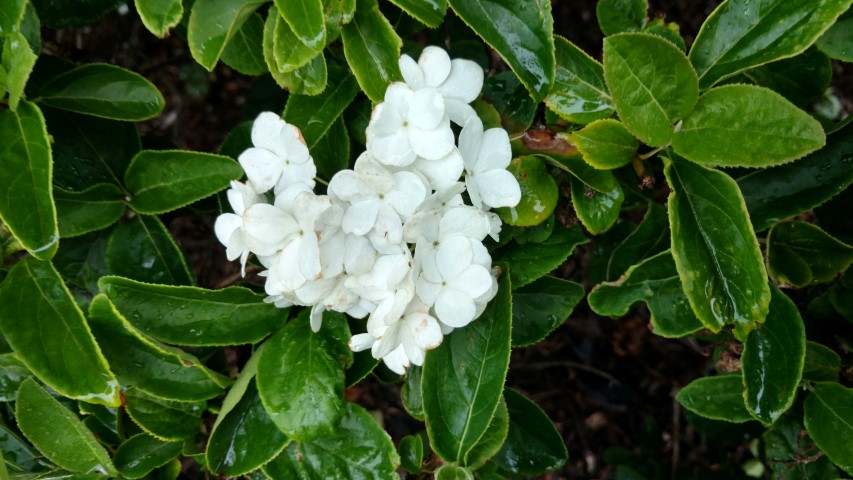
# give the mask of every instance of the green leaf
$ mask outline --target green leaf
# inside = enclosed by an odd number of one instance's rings
[[[828,381],[838,381],[839,372],[841,367],[841,358],[836,352],[821,344],[810,341],[806,341],[806,347],[802,379],[815,382]]]
[[[611,171],[596,169],[583,160],[582,155],[576,151],[574,155],[540,155],[552,165],[565,171],[580,180],[595,191],[603,193],[611,191],[618,182]],[[557,138],[563,138],[568,135],[562,133],[558,133]]]
[[[802,420],[790,415],[786,415],[781,418],[769,429],[763,435],[768,466],[773,472],[775,478],[793,480],[834,480],[839,478],[838,472],[826,456],[821,454],[818,458],[811,458],[817,448],[812,440],[804,430]]]
[[[265,0],[197,0],[193,5],[189,18],[187,36],[190,52],[195,60],[209,71],[212,71],[228,43],[244,23]]]
[[[653,146],[663,146],[669,143],[673,134],[673,125],[679,120],[686,118],[696,105],[698,90],[696,75],[683,52],[670,42],[656,35],[641,33],[626,33],[607,37],[604,42],[604,75],[618,114],[626,129],[646,144]]]
[[[611,119],[596,120],[583,128],[572,132],[571,137],[575,142],[585,161],[594,167],[600,169],[614,169],[626,165],[632,161],[637,152],[640,143],[619,121]]]
[[[312,150],[325,135],[358,93],[358,86],[354,77],[349,73],[341,69],[331,70],[329,84],[322,94],[315,96],[298,95],[294,94],[289,96],[283,115],[283,119],[291,124],[299,126],[309,150]]]
[[[802,159],[792,163],[755,171],[737,179],[744,197],[755,231],[762,231],[779,221],[808,211],[821,204],[843,191],[853,182],[853,169],[850,164],[853,153],[853,124],[849,124],[828,137],[826,146]]]
[[[544,101],[550,109],[566,120],[576,123],[585,123],[609,117],[615,112],[605,81],[602,65],[569,41],[558,35],[554,35],[555,47],[556,69],[554,84]]]
[[[133,123],[110,120],[49,108],[45,108],[44,113],[48,130],[53,139],[52,146],[54,161],[54,185],[69,191],[82,192],[99,183],[109,183],[123,189],[124,174],[132,158],[140,149],[140,139],[136,127]]]
[[[744,345],[744,349],[741,359],[742,372],[745,389],[744,397],[747,408],[754,417],[766,425],[773,423],[793,404],[802,375],[805,353],[805,328],[796,305],[774,285],[771,289],[771,300],[766,321],[750,333]]]
[[[804,421],[806,429],[816,444],[836,465],[849,474],[853,474],[853,443],[847,441],[853,434],[853,390],[833,382],[822,382],[814,385],[814,390],[806,399],[804,407]]]
[[[143,283],[120,277],[102,277],[98,282],[99,290],[106,294],[128,321],[147,335],[160,341],[184,346],[214,346],[258,343],[286,319],[288,311],[277,308],[271,304],[263,302],[263,296],[241,287],[230,287],[219,290],[206,290],[194,287],[178,287]]]
[[[206,464],[211,471],[230,477],[241,476],[260,467],[278,455],[285,447],[290,440],[276,426],[264,408],[254,382],[250,382],[249,387],[234,408],[226,413],[221,413],[206,446]]]
[[[654,203],[650,203],[647,211],[640,224],[628,234],[619,237],[619,242],[614,246],[607,259],[605,275],[605,280],[615,280],[630,267],[668,248],[670,240],[669,226],[666,209],[660,205]]]
[[[580,227],[576,225],[571,228],[566,228],[561,225],[555,225],[553,234],[544,242],[537,244],[529,244],[521,245],[513,243],[501,249],[495,257],[496,262],[509,264],[511,268],[509,273],[512,279],[512,285],[516,288],[529,284],[557,268],[570,256],[576,247],[589,241],[584,235]]]
[[[80,310],[57,272],[50,263],[27,258],[15,265],[9,272],[0,291],[0,327],[6,340],[21,360],[34,375],[57,392],[68,397],[94,403],[114,406],[120,403],[118,385],[95,341]]]
[[[480,317],[463,329],[458,329],[446,337],[439,347],[427,352],[423,368],[422,385],[423,404],[427,429],[433,450],[447,462],[465,462],[469,453],[487,429],[500,400],[509,360],[511,332],[511,291],[510,276],[505,270],[498,280],[498,292]]]
[[[176,347],[169,347],[146,337],[131,326],[104,294],[100,294],[93,299],[89,309],[89,323],[108,361],[124,385],[132,385],[144,392],[165,399],[188,402],[206,400],[217,396],[230,382],[227,378],[208,369],[195,357]]]
[[[680,32],[680,26],[676,23],[666,23],[663,18],[658,17],[649,21],[643,29],[643,32],[657,35],[675,44],[681,51],[686,52],[687,50],[685,42]]]
[[[497,454],[507,437],[509,425],[509,417],[506,404],[502,396],[488,427],[478,441],[467,454],[463,463],[466,467],[472,470],[476,470],[482,467],[486,462]]]
[[[312,157],[317,168],[318,175],[324,178],[331,178],[339,171],[347,168],[350,163],[350,138],[343,115],[335,121],[327,132],[317,143],[311,153]]]
[[[15,416],[19,427],[24,434],[41,453],[53,463],[63,468],[80,473],[96,472],[106,476],[115,477],[117,473],[106,451],[79,419],[70,412],[32,379],[27,379],[22,384],[17,397]]]
[[[546,163],[542,157],[534,155],[517,157],[513,159],[507,169],[518,181],[521,193],[521,199],[518,205],[514,207],[502,207],[495,210],[505,223],[516,226],[536,226],[550,217],[556,207],[559,194],[555,180],[546,169]]]
[[[136,388],[131,387],[124,391],[127,412],[131,419],[146,432],[155,437],[165,441],[181,441],[192,437],[198,433],[201,421],[201,416],[205,409],[205,402],[186,403],[162,399],[148,395]]]
[[[553,20],[550,1],[538,0],[534,2],[515,0],[449,0],[449,4],[457,15],[505,60],[527,89],[535,103],[541,102],[551,89],[555,78],[555,61],[553,31]]]
[[[20,23],[24,15],[25,9],[28,2],[25,0],[3,0],[0,3],[0,34],[4,35],[15,30]]]
[[[264,472],[271,478],[277,479],[288,478],[299,478],[294,476],[298,471],[301,478],[334,478],[358,480],[369,480],[379,478],[393,478],[400,461],[390,437],[368,412],[358,405],[346,403],[346,412],[339,425],[332,434],[318,438],[314,441],[291,446],[275,459],[264,467]]]
[[[545,276],[523,287],[517,288],[512,292],[512,343],[513,347],[532,345],[542,340],[566,320],[584,295],[583,285],[553,277]]]
[[[725,173],[675,158],[665,161],[665,174],[671,189],[668,199],[668,209],[671,231],[673,257],[686,294],[696,315],[708,329],[717,332],[726,324],[734,325],[736,338],[742,339],[766,317],[770,300],[770,294],[762,256],[737,184]]]
[[[447,8],[447,0],[390,0],[396,5],[410,15],[425,25],[432,28],[436,28],[443,22]]]
[[[44,22],[49,27],[55,29],[67,27],[83,27],[93,23],[106,13],[114,9],[117,4],[116,0],[32,0],[33,4]]]
[[[403,80],[398,63],[402,42],[387,19],[380,13],[376,0],[357,0],[357,9],[352,21],[344,26],[341,33],[346,60],[353,72],[361,88],[374,103],[383,102],[386,88],[391,82]]]
[[[45,260],[52,258],[58,247],[58,231],[56,213],[51,194],[52,160],[49,140],[43,116],[36,105],[24,101],[15,112],[10,109],[0,112],[0,156],[3,160],[3,167],[0,171],[0,191],[5,192],[0,197],[0,219],[23,246],[36,257]]]
[[[105,259],[106,246],[111,229],[100,231],[78,237],[63,239],[62,247],[58,251],[52,262],[68,284],[87,290],[93,295],[98,293],[97,281],[102,276],[108,274]]]
[[[617,183],[611,191],[603,193],[591,189],[576,178],[571,177],[571,192],[572,204],[578,218],[591,234],[596,235],[609,229],[619,217],[624,196],[621,186]]]
[[[401,401],[407,413],[414,418],[422,421],[424,420],[423,401],[421,388],[422,374],[422,367],[413,364],[407,371],[406,377],[401,389]]]
[[[288,436],[301,441],[311,440],[318,437],[332,435],[345,412],[344,389],[344,373],[339,362],[331,355],[334,341],[324,334],[329,330],[328,325],[315,334],[309,324],[309,310],[304,310],[302,314],[290,322],[266,343],[259,362],[257,378],[258,389],[265,408],[276,425]]]
[[[624,316],[637,301],[644,301],[649,309],[653,331],[657,335],[669,338],[683,337],[704,327],[692,311],[677,274],[674,261],[668,250],[646,259],[630,268],[619,280],[600,284],[591,291],[588,297],[589,305],[596,314],[617,318]]]
[[[106,228],[116,222],[125,212],[124,196],[119,188],[111,184],[101,183],[81,192],[66,191],[59,188],[54,188],[54,197],[58,220],[59,233],[62,238],[70,238]]]
[[[829,86],[832,78],[832,65],[829,57],[816,48],[812,47],[801,54],[791,58],[771,63],[745,72],[746,76],[757,84],[774,90],[791,102],[802,107],[808,104],[824,94]]]
[[[130,438],[121,444],[116,451],[113,459],[116,468],[122,477],[132,479],[142,478],[150,473],[155,469],[164,465],[178,456],[181,452],[183,445],[179,442],[164,442],[143,432]]]
[[[109,64],[87,64],[72,69],[53,78],[39,89],[40,103],[57,108],[99,117],[125,121],[140,121],[152,118],[160,114],[165,106],[165,101],[162,95],[153,84],[138,74]]]
[[[596,6],[596,13],[599,25],[603,34],[607,36],[625,32],[631,32],[641,30],[645,27],[647,20],[647,13],[648,7],[647,0],[600,0]]]
[[[808,48],[851,4],[851,0],[817,0],[809,1],[761,0],[756,3],[749,0],[726,0],[705,21],[692,46],[689,57],[698,74],[700,87],[706,89],[723,79],[746,69],[799,54]]]
[[[164,226],[156,217],[140,215],[130,219],[116,227],[110,236],[106,250],[106,262],[110,272],[118,275],[145,282],[175,285],[188,285],[194,283],[183,255]]]
[[[273,47],[273,53],[276,61],[277,71],[283,73],[292,72],[304,66],[318,55],[322,50],[322,44],[313,47],[307,45],[301,41],[288,23],[280,16],[276,16],[273,21],[275,21]],[[279,11],[277,7],[270,10],[269,15],[276,15]]]
[[[424,456],[424,447],[421,435],[407,435],[401,439],[399,446],[399,453],[401,460],[401,467],[407,472],[411,474],[416,474],[420,472]]]
[[[5,353],[0,355],[0,401],[5,402],[10,402],[14,401],[19,387],[23,380],[32,376],[32,374],[14,353]]]
[[[296,35],[299,41],[312,48],[317,48],[322,49],[325,45],[325,37],[326,35],[323,12],[324,7],[321,0],[304,0],[296,2],[285,0],[275,0],[279,13],[291,28]]]
[[[41,454],[13,432],[6,426],[0,425],[0,448],[7,465],[17,467],[22,470],[31,471],[37,471],[45,468],[44,461]]]
[[[507,388],[504,392],[510,422],[508,435],[505,443],[493,460],[498,466],[512,473],[527,476],[541,475],[562,467],[568,458],[568,453],[562,438],[549,418],[534,402],[512,389]]]
[[[850,47],[853,43],[853,9],[849,9],[838,18],[835,24],[831,27],[817,40],[816,45],[819,49],[834,59],[849,62],[853,62],[853,51]]]
[[[474,480],[474,474],[467,468],[449,464],[443,465],[434,472],[434,476],[435,480]]]
[[[240,28],[227,43],[221,57],[224,63],[235,70],[245,75],[258,76],[266,73],[268,69],[263,54],[262,48],[264,23],[262,18],[256,14],[249,16]]]
[[[727,85],[710,90],[700,98],[694,111],[684,121],[682,128],[672,139],[673,148],[680,155],[690,160],[707,165],[757,167],[773,166],[795,160],[825,145],[825,135],[818,121],[773,91],[760,87],[748,85]]]
[[[176,150],[165,150],[161,151],[143,150],[136,155],[125,173],[125,184],[133,195],[129,205],[137,212],[150,215],[168,212],[189,204],[226,188],[232,180],[237,180],[244,174],[241,166],[231,158],[213,154]]]
[[[161,38],[165,37],[169,30],[174,27],[181,21],[184,11],[181,0],[134,0],[135,6],[144,26],[152,33]]]
[[[818,227],[804,222],[784,222],[773,225],[767,239],[767,260],[770,274],[776,281],[802,288],[808,284],[829,282],[845,271],[853,261],[853,247],[831,236]]]
[[[537,105],[532,99],[528,91],[513,72],[505,71],[485,79],[482,91],[483,100],[481,106],[481,111],[490,104],[499,117],[501,124],[494,127],[502,127],[509,132],[521,132],[527,130],[531,125],[536,115]],[[484,124],[489,118],[485,117]]]
[[[744,404],[742,376],[737,374],[698,378],[677,392],[676,401],[689,411],[706,418],[734,423],[742,423],[754,420]]]
[[[23,18],[19,26],[19,30],[27,40],[33,53],[37,55],[40,55],[42,51],[41,36],[41,24],[38,16],[32,3],[28,1]]]
[[[310,61],[305,65],[296,70],[286,73],[281,73],[277,78],[281,86],[289,90],[291,94],[313,95],[317,95],[323,92],[326,86],[328,73],[325,58],[322,54],[318,54]]]
[[[24,89],[38,57],[31,49],[25,37],[20,32],[14,31],[7,34],[2,50],[2,62],[0,62],[6,74],[6,79],[3,85],[9,93],[8,105],[12,111],[16,111],[24,93]]]

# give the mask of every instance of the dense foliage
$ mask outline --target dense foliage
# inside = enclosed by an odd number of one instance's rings
[[[40,29],[88,26],[116,6],[116,0],[0,0],[0,280],[0,452],[0,478],[177,478],[184,471],[257,478],[510,478],[541,475],[562,468],[570,454],[556,427],[533,400],[505,385],[511,350],[537,344],[563,323],[583,298],[598,316],[620,317],[645,307],[654,335],[688,339],[716,348],[717,372],[687,384],[675,397],[695,425],[748,424],[757,461],[742,466],[747,475],[831,480],[853,472],[853,397],[848,370],[853,340],[852,260],[853,126],[832,102],[832,62],[853,62],[853,0],[726,0],[707,18],[690,46],[673,23],[648,17],[646,0],[599,0],[597,25],[605,35],[602,52],[585,52],[554,32],[549,0],[137,0],[132,6],[152,35],[180,35],[197,63],[211,71],[220,63],[248,76],[262,76],[288,93],[285,108],[236,127],[216,154],[143,145],[136,125],[163,112],[166,100],[153,84],[133,71],[102,63],[80,65],[42,52]],[[184,208],[223,212],[216,230],[230,257],[267,280],[213,290],[202,288],[160,216]],[[392,440],[380,423],[345,393],[371,375],[401,384],[401,403],[423,432]],[[665,471],[639,454],[612,459],[616,478],[709,478],[710,472]],[[584,269],[572,280],[549,274],[584,247]],[[316,280],[329,280],[316,300],[298,289]],[[229,355],[241,344],[251,353],[244,362]],[[287,176],[290,162],[301,164],[298,182]],[[323,277],[339,255],[339,277]],[[576,222],[557,213],[565,200]],[[668,186],[666,198],[656,195],[655,182]]]

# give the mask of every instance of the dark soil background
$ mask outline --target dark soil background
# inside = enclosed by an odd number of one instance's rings
[[[647,311],[640,309],[619,320],[595,317],[583,301],[568,320],[539,345],[513,351],[507,384],[534,399],[556,424],[567,445],[570,459],[564,468],[544,478],[604,479],[617,478],[633,478],[624,465],[633,463],[653,478],[712,478],[714,473],[732,472],[728,479],[740,478],[739,465],[753,457],[747,441],[755,433],[741,427],[721,436],[726,442],[711,445],[698,426],[688,422],[674,399],[675,392],[693,379],[710,373],[716,364],[712,358],[716,345],[688,339],[668,340],[650,334]],[[151,145],[175,145],[184,149],[215,152],[229,131],[262,110],[282,110],[285,96],[271,81],[243,76],[221,64],[210,74],[191,59],[184,39],[178,33],[159,40],[146,31],[132,8],[122,14],[114,12],[88,28],[57,30],[43,29],[44,51],[77,62],[109,62],[136,71],[154,82],[167,99],[166,109],[161,116],[139,125],[144,143]],[[182,210],[163,219],[191,260],[201,287],[220,288],[240,281],[238,265],[226,261],[224,250],[214,237],[212,226],[216,212]],[[424,428],[405,413],[399,401],[399,385],[370,377],[348,393],[348,397],[383,414],[386,428],[395,440]],[[595,18],[595,0],[553,0],[554,29],[598,59],[603,41]],[[721,0],[650,0],[650,15],[678,23],[689,46],[703,21]],[[833,84],[848,113],[853,109],[853,69],[837,64]],[[590,250],[588,246],[578,250],[556,274],[591,286],[583,275]],[[236,364],[245,361],[245,351],[235,349],[230,356]]]

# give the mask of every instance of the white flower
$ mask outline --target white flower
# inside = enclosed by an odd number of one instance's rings
[[[520,187],[517,180],[506,168],[510,164],[512,156],[510,142],[506,131],[500,128],[493,128],[484,132],[482,123],[478,117],[472,117],[466,123],[460,134],[459,147],[464,162],[466,174],[465,181],[470,198],[474,206],[480,208],[484,205],[491,208],[516,206],[520,202],[521,194]]]
[[[247,208],[256,204],[265,203],[266,199],[252,188],[251,184],[243,184],[232,180],[231,187],[226,193],[234,213],[224,213],[217,218],[214,227],[214,231],[218,239],[226,248],[226,257],[232,261],[239,258],[241,263],[241,274],[245,277],[245,266],[250,252],[245,240],[244,223],[243,216]]]
[[[299,226],[296,220],[288,213],[275,206],[263,203],[251,205],[244,213],[243,218],[245,241],[248,248],[258,256],[273,256],[285,247],[290,237],[299,231]]]
[[[385,101],[375,107],[366,131],[367,149],[377,161],[390,166],[404,167],[412,164],[418,156],[434,161],[441,159],[451,153],[454,147],[454,137],[448,118],[445,113],[444,98],[435,88],[424,88],[414,91],[403,82],[393,82],[385,92]]]
[[[359,295],[361,299],[375,306],[372,310],[368,322],[368,331],[375,336],[379,337],[387,326],[398,320],[413,297],[415,292],[412,276],[412,259],[407,249],[400,249],[397,254],[379,256],[372,270],[361,275],[348,277],[345,284],[347,288]]]
[[[419,58],[417,64],[409,55],[402,55],[399,61],[399,65],[406,84],[414,91],[424,88],[433,88],[443,95],[445,102],[445,108],[451,120],[460,125],[464,125],[468,118],[476,116],[475,112],[468,104],[478,97],[482,89],[484,77],[483,69],[473,61],[461,59],[450,59],[446,51],[438,47],[428,46],[423,51]]]
[[[292,125],[288,124],[277,115],[271,112],[262,112],[253,124],[251,136],[254,147],[243,152],[238,159],[248,178],[260,192],[266,192],[274,187],[279,191],[297,183],[304,183],[313,188],[316,169],[300,131]]]
[[[477,311],[474,300],[491,290],[493,280],[489,270],[475,261],[475,246],[483,246],[476,240],[461,236],[455,236],[441,242],[434,254],[427,249],[420,263],[421,271],[416,281],[416,293],[425,304],[433,306],[439,320],[446,325],[456,328],[465,326],[476,317]],[[420,242],[415,253],[421,255]]]
[[[427,181],[429,188],[435,190],[441,189],[452,185],[458,181],[464,169],[464,163],[462,157],[457,148],[454,147],[447,155],[437,160],[429,160],[419,156],[408,168],[423,175]]]

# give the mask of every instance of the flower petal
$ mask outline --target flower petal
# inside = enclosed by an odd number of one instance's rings
[[[403,77],[405,81],[412,90],[416,90],[424,86],[424,76],[423,72],[418,65],[409,55],[403,54],[400,58],[398,63]]]
[[[512,157],[511,146],[507,132],[501,128],[493,128],[484,132],[481,143],[481,148],[477,158],[476,171],[482,171],[496,169],[505,169],[510,164]]]
[[[284,168],[284,163],[281,158],[269,150],[258,148],[249,148],[238,157],[239,162],[245,171],[248,178],[257,190],[261,193],[268,191],[274,186],[279,179]]]
[[[342,225],[342,230],[346,233],[351,233],[357,235],[365,235],[375,225],[381,203],[377,200],[368,200],[355,203],[347,209],[343,216]]]
[[[444,49],[434,46],[429,46],[424,49],[419,58],[418,63],[421,69],[424,73],[424,78],[426,86],[437,87],[448,78],[452,71],[452,64],[449,55]]]
[[[281,136],[287,152],[287,159],[294,163],[304,163],[310,158],[307,146],[300,130],[293,125],[287,124],[281,129]]]
[[[402,167],[410,165],[415,159],[417,155],[414,150],[410,142],[409,128],[401,128],[388,135],[375,135],[368,139],[368,150],[373,158],[380,163],[391,166]]]
[[[478,97],[482,89],[484,78],[484,71],[477,63],[470,60],[460,59],[454,59],[451,63],[451,68],[448,76],[438,88],[446,97],[459,99],[466,103],[470,103]]]
[[[428,180],[432,189],[439,190],[454,185],[459,179],[464,169],[464,165],[461,156],[455,147],[448,155],[437,160],[427,160],[420,157],[413,163],[413,168],[424,175]]]
[[[447,97],[445,97],[445,109],[446,113],[452,122],[463,127],[470,118],[478,116],[473,107],[466,103],[458,99]]]
[[[408,105],[414,92],[406,83],[400,82],[393,82],[387,87],[384,99],[386,103],[394,107],[402,117],[406,115],[409,109]]]
[[[483,130],[483,125],[478,116],[473,116],[467,121],[460,133],[459,140],[459,144],[458,148],[463,159],[465,170],[472,171],[478,159],[482,142]]]
[[[363,351],[372,348],[376,340],[374,337],[366,333],[361,334],[353,335],[349,341],[349,346],[353,352],[358,352]]]
[[[388,204],[405,219],[409,218],[426,198],[427,190],[422,180],[416,175],[410,172],[402,171],[393,174],[396,184],[394,188],[385,194],[385,201]]]
[[[371,116],[370,121],[366,130],[367,139],[370,141],[372,135],[388,135],[400,129],[403,125],[404,119],[401,113],[393,106],[388,103],[382,102],[377,105],[374,109]]]
[[[465,237],[458,236],[445,239],[440,244],[436,253],[436,264],[443,280],[450,281],[455,278],[471,265],[473,254],[471,246],[471,241]]]
[[[282,155],[287,154],[281,140],[281,130],[287,124],[280,116],[272,112],[263,112],[258,115],[253,124],[251,132],[251,139],[254,146],[260,148],[265,149],[277,154]]]
[[[456,290],[462,291],[469,295],[473,299],[478,297],[489,291],[492,285],[492,277],[488,270],[480,265],[472,264],[462,272],[455,278],[447,282],[447,287]]]
[[[490,230],[490,224],[487,216],[478,208],[465,205],[446,210],[439,223],[440,239],[444,239],[458,235],[479,240],[483,240]]]
[[[436,89],[427,87],[417,90],[412,97],[409,105],[408,118],[411,124],[421,129],[430,130],[437,128],[445,117],[445,109],[444,96],[439,93]]]
[[[520,201],[521,194],[519,184],[517,180],[509,171],[496,169],[484,172],[477,175],[477,181],[479,189],[479,193],[483,203],[493,208],[504,207],[516,207]]]
[[[465,293],[454,289],[444,288],[439,294],[436,300],[434,308],[437,315],[440,320],[447,325],[456,328],[460,328],[465,326],[473,320],[476,312],[475,306],[471,297]]]
[[[224,246],[228,247],[233,232],[237,229],[243,227],[243,218],[235,214],[225,213],[218,216],[214,225],[214,231],[217,238]]]
[[[412,148],[416,154],[429,160],[438,160],[447,155],[452,151],[455,145],[455,140],[449,122],[443,120],[437,128],[432,130],[421,129],[413,125],[409,126],[409,141]]]

